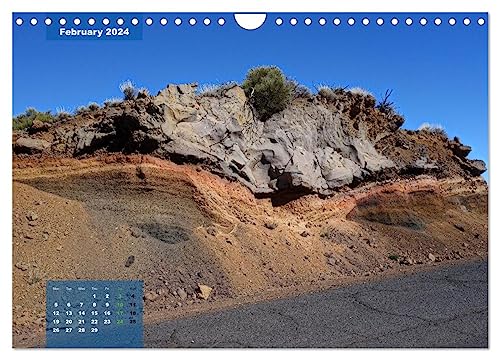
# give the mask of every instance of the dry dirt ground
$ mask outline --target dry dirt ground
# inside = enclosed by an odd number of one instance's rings
[[[424,176],[397,182],[373,184],[354,189],[345,189],[334,196],[322,199],[315,195],[308,195],[280,206],[273,206],[271,199],[257,199],[241,184],[221,178],[193,165],[178,165],[151,157],[110,155],[82,160],[68,159],[18,160],[13,163],[13,345],[17,347],[44,346],[45,281],[49,279],[142,279],[145,283],[145,322],[149,323],[198,312],[318,289],[340,283],[370,279],[423,268],[440,263],[487,257],[488,242],[487,185],[481,180],[448,179],[440,180]],[[213,289],[207,300],[200,294],[199,285],[207,285]]]

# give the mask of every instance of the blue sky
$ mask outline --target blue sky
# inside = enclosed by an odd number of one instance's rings
[[[488,161],[488,25],[478,26],[476,20],[481,17],[487,19],[487,14],[410,14],[414,21],[412,26],[404,25],[407,14],[269,14],[264,25],[255,31],[241,29],[230,14],[222,14],[226,21],[224,27],[216,24],[220,14],[142,14],[142,20],[151,15],[154,21],[152,26],[143,26],[142,40],[88,40],[82,41],[48,40],[43,21],[45,14],[13,14],[14,19],[21,17],[26,21],[22,26],[14,25],[13,38],[13,113],[18,114],[31,106],[41,110],[55,110],[60,107],[70,110],[93,101],[101,103],[106,99],[121,96],[118,86],[122,81],[129,79],[155,93],[170,83],[196,82],[201,83],[219,83],[233,80],[242,81],[248,69],[257,65],[277,65],[289,76],[312,89],[319,84],[327,84],[366,88],[378,98],[382,97],[386,89],[394,89],[392,98],[401,114],[406,117],[405,128],[415,129],[423,122],[442,124],[450,136],[459,136],[463,142],[474,147],[470,157]],[[431,23],[436,16],[445,20],[439,27]],[[184,20],[182,26],[175,26],[173,20],[178,16]],[[462,24],[463,17],[469,17],[473,22],[468,27]],[[331,20],[338,16],[342,21],[341,26],[334,26]],[[417,23],[422,16],[430,21],[425,27]],[[27,23],[34,15],[39,21],[35,27]],[[278,17],[284,18],[284,24],[278,27],[273,22]],[[396,27],[388,22],[395,16],[401,20]],[[317,21],[321,16],[329,21],[325,26],[320,26]],[[451,17],[458,19],[455,26],[448,25],[446,20]],[[287,22],[292,17],[299,19],[295,28]],[[367,27],[360,23],[364,16],[372,20]],[[374,23],[379,16],[386,20],[382,27]],[[186,21],[192,17],[197,19],[196,26],[190,26]],[[203,25],[202,20],[208,16],[212,21],[210,26]],[[308,27],[302,23],[309,16],[314,22]],[[165,27],[158,23],[163,16],[169,20]],[[354,26],[347,25],[349,16],[357,20]],[[83,20],[90,16],[84,14],[77,14]],[[65,14],[69,21],[76,16]],[[108,16],[113,23],[115,16]]]

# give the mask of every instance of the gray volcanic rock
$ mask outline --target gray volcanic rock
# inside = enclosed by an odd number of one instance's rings
[[[37,139],[22,137],[16,140],[14,147],[14,150],[19,153],[26,153],[28,154],[39,153],[47,149],[52,145],[48,142],[42,139]]]
[[[48,129],[54,139],[50,150],[54,153],[63,152],[72,156],[79,156],[100,151],[149,154],[179,162],[203,163],[212,171],[242,182],[256,194],[268,194],[288,190],[298,190],[327,195],[344,186],[351,186],[380,175],[393,176],[400,171],[412,172],[437,171],[450,168],[450,172],[465,171],[475,176],[485,171],[484,163],[467,160],[468,147],[443,140],[442,150],[450,149],[459,156],[449,167],[428,158],[428,154],[435,152],[400,130],[403,120],[399,115],[382,113],[376,109],[373,97],[342,91],[327,100],[318,95],[308,98],[298,98],[285,110],[274,115],[264,122],[257,120],[243,89],[236,85],[228,85],[206,95],[197,95],[197,84],[169,85],[156,96],[148,96],[111,105],[95,111],[81,121],[71,121]],[[34,151],[46,151],[52,144],[40,139],[22,138],[16,141],[16,148],[22,147]],[[400,144],[402,149],[407,149],[411,155],[404,159],[392,150]]]

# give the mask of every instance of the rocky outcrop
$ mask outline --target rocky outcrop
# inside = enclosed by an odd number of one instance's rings
[[[256,194],[271,194],[282,191],[299,190],[327,195],[344,186],[353,186],[365,180],[407,173],[440,173],[477,176],[486,170],[483,162],[465,159],[471,148],[445,139],[434,139],[442,154],[441,159],[421,140],[415,140],[400,127],[404,121],[400,115],[383,113],[376,108],[373,97],[340,90],[328,99],[317,96],[295,99],[289,107],[264,122],[257,120],[243,90],[238,85],[229,85],[209,94],[198,96],[196,84],[169,85],[156,95],[110,105],[78,116],[69,121],[32,134],[33,138],[23,137],[16,141],[15,152],[20,153],[49,152],[55,155],[83,156],[101,151],[150,154],[178,162],[194,162],[204,164],[215,172],[242,182]],[[406,157],[397,152],[397,148],[409,152]],[[449,160],[454,154],[457,160]],[[451,149],[452,155],[445,153]]]

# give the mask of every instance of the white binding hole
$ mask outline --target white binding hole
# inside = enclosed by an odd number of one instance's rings
[[[420,20],[420,24],[423,26],[425,26],[427,23],[428,22],[426,18],[421,18]]]
[[[211,21],[209,18],[205,18],[203,21],[204,25],[206,25],[206,26],[210,25]]]
[[[234,19],[238,26],[246,30],[255,30],[262,26],[266,20],[268,14],[262,13],[250,13],[252,14],[246,13],[248,14],[234,14]]]
[[[290,20],[290,24],[293,26],[297,25],[298,21],[296,18],[291,18]]]
[[[380,26],[382,26],[384,24],[384,20],[382,18],[378,18],[376,21],[376,23]]]
[[[66,19],[64,18],[60,18],[59,23],[61,25],[65,25],[66,23]]]
[[[110,21],[108,18],[104,18],[102,21],[103,25],[109,25]]]
[[[17,18],[15,22],[18,26],[21,26],[23,24],[23,20],[21,18]]]
[[[477,22],[479,24],[477,25],[483,26],[485,23],[485,19],[481,18],[479,18]]]
[[[347,22],[350,26],[353,26],[355,23],[355,19],[353,18],[349,18]]]
[[[175,25],[180,26],[182,24],[182,20],[180,18],[176,18],[174,21]]]
[[[30,21],[30,24],[33,26],[35,26],[38,22],[36,18],[32,18]]]
[[[117,21],[116,21],[119,26],[123,25],[124,23],[124,22],[123,18],[118,18]]]
[[[163,26],[167,25],[168,21],[166,18],[161,18],[160,20],[160,24]]]
[[[75,18],[73,21],[74,25],[78,25],[76,26],[80,25],[81,21],[79,18]]]
[[[399,23],[399,20],[396,18],[392,18],[394,19],[391,19],[391,23],[394,27],[395,26]]]
[[[438,26],[441,25],[442,21],[440,18],[436,18],[434,21],[434,24]]]
[[[414,21],[410,18],[407,18],[405,21],[406,25],[411,26],[413,22]]]
[[[223,18],[219,18],[218,20],[218,24],[221,26],[223,26],[225,23],[225,19]]]
[[[281,18],[277,18],[275,21],[276,25],[281,26],[283,24],[283,20]]]
[[[304,21],[305,25],[307,26],[311,25],[312,21],[310,18],[306,18]]]
[[[153,19],[151,18],[147,18],[145,22],[147,24],[145,25],[151,26],[153,23]]]
[[[88,20],[88,24],[91,26],[93,26],[96,22],[97,21],[93,18],[89,18]]]
[[[324,26],[326,23],[326,19],[322,18],[320,18],[318,22],[321,26]]]
[[[133,18],[131,21],[131,23],[133,26],[137,26],[139,24],[139,20],[137,18]]]
[[[194,26],[196,23],[196,19],[192,18],[189,20],[189,24],[192,26]]]
[[[369,25],[370,21],[368,18],[365,18],[362,20],[362,24],[365,26]]]
[[[52,21],[50,18],[46,18],[45,21],[44,21],[47,26],[51,25]]]
[[[339,18],[335,18],[333,21],[333,24],[337,26],[339,26],[341,24],[341,20]]]
[[[469,26],[471,24],[471,20],[469,18],[465,18],[463,21],[463,23],[465,26]]]
[[[449,21],[448,21],[451,26],[454,26],[456,23],[456,19],[454,18],[450,18]]]

